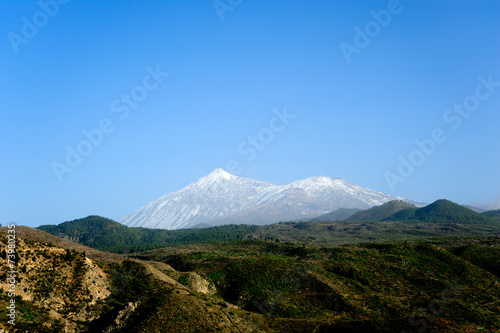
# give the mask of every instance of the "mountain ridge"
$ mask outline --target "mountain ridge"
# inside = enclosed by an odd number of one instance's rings
[[[417,207],[408,203],[401,201],[390,201],[382,205],[376,206],[371,208],[357,213],[345,219],[345,221],[378,221],[382,220],[391,216],[399,211],[406,209],[416,209]]]
[[[422,207],[418,207],[407,202],[396,200],[358,212],[343,220],[347,222],[384,222],[388,221],[411,222],[440,223],[450,223],[466,225],[491,225],[498,226],[497,220],[493,213],[487,214],[479,213],[465,206],[453,202],[446,199],[439,199],[428,205]]]
[[[201,178],[179,190],[160,197],[119,220],[123,224],[130,227],[140,227],[166,229],[190,228],[196,225],[203,224],[218,225],[235,223],[254,224],[266,224],[289,220],[298,220],[310,218],[324,214],[340,208],[355,208],[364,209],[379,205],[392,200],[406,200],[405,198],[393,196],[358,186],[342,179],[323,176],[310,177],[283,185],[233,175],[222,169],[218,168],[206,176]]]
[[[493,225],[498,225],[498,223],[484,215],[476,212],[468,208],[445,199],[440,199],[428,205],[420,208],[409,208],[403,209],[381,220],[384,221],[421,221],[445,223],[476,224]]]

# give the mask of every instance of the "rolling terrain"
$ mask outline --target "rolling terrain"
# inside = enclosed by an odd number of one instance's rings
[[[118,253],[142,251],[159,247],[170,246],[174,246],[179,244],[196,243],[220,241],[233,241],[241,239],[246,235],[258,229],[258,226],[238,225],[229,225],[217,227],[197,229],[165,230],[159,229],[137,228],[130,228],[110,219],[98,216],[88,216],[88,217],[65,222],[58,225],[43,225],[36,228],[59,237],[101,250]]]
[[[499,305],[500,301],[500,237],[443,238],[430,240],[327,245],[255,240],[180,245],[126,256],[100,254],[66,240],[26,227],[19,227],[17,275],[18,284],[16,332],[309,332],[478,332],[498,332],[500,321]],[[0,305],[3,310],[9,301],[5,284],[0,292]],[[1,256],[1,275],[6,276],[5,256]],[[13,332],[12,327],[3,322],[0,328],[7,332]],[[2,232],[0,242],[5,249],[8,240]]]
[[[500,231],[500,221],[478,213],[446,200],[439,200],[421,209],[402,201],[392,201],[357,213],[343,221],[319,222],[283,222],[262,226],[236,224],[197,229],[189,229],[169,230],[127,227],[113,220],[97,216],[92,216],[62,223],[58,225],[45,225],[37,228],[59,237],[101,250],[118,253],[130,253],[170,246],[194,243],[227,242],[248,239],[278,239],[284,241],[316,242],[323,244],[338,244],[374,241],[407,240],[444,236],[455,236],[498,235]]]
[[[0,330],[10,332],[325,332],[500,332],[500,221],[445,200],[439,200],[421,209],[401,201],[392,201],[357,213],[343,221],[283,222],[266,226],[228,225],[199,229],[165,230],[127,227],[111,219],[95,216],[42,227],[35,229],[16,225],[16,304],[18,312],[15,329],[5,322],[0,323]],[[7,309],[9,285],[1,284],[0,309]],[[4,250],[0,257],[0,274],[7,279],[7,255]],[[8,243],[5,226],[0,234],[0,245],[5,249]]]

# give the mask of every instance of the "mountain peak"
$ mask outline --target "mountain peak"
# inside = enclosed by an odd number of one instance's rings
[[[119,221],[129,226],[174,229],[192,227],[201,223],[207,223],[212,225],[228,223],[263,224],[279,221],[295,220],[314,217],[341,208],[354,208],[365,209],[397,198],[354,185],[338,178],[322,177],[314,177],[293,182],[287,185],[279,185],[272,183],[233,175],[218,167],[210,173],[180,190],[161,197],[125,217]]]
[[[229,173],[223,169],[222,168],[218,168],[216,169],[206,176],[206,178],[216,180],[223,180],[221,179],[228,180],[232,180],[236,178],[238,178],[237,177]]]

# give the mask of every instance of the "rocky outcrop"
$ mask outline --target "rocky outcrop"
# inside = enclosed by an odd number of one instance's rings
[[[140,300],[136,302],[129,302],[124,309],[118,312],[118,314],[111,325],[110,325],[102,332],[105,333],[109,333],[122,332],[126,325],[128,319],[134,312],[141,303],[141,300]]]
[[[91,321],[101,315],[95,306],[98,301],[107,298],[111,293],[109,280],[105,273],[95,262],[78,252],[55,247],[50,244],[25,240],[17,236],[15,244],[16,259],[14,269],[10,269],[4,250],[0,258],[0,271],[1,281],[0,288],[6,295],[12,288],[6,281],[7,276],[15,275],[15,294],[21,298],[23,302],[29,302],[33,306],[47,310],[48,315],[56,321],[69,322],[68,326],[72,327],[77,322]],[[8,248],[6,234],[0,234],[0,247],[4,249]],[[17,273],[8,273],[13,270]]]
[[[188,286],[193,290],[200,293],[209,294],[215,294],[217,291],[213,284],[207,280],[202,277],[198,274],[194,272],[188,272],[187,274],[186,272]]]

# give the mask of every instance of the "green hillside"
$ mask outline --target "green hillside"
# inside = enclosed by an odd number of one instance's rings
[[[314,218],[309,221],[313,221],[324,222],[331,221],[338,221],[346,219],[356,213],[361,211],[361,209],[355,208],[341,208],[331,212]]]
[[[435,223],[379,222],[339,222],[282,223],[254,229],[253,235],[278,228],[285,233],[292,230],[295,241],[304,238],[304,242],[277,240],[246,240],[206,243],[215,232],[237,234],[235,226],[212,228],[212,233],[198,234],[191,230],[180,230],[200,237],[201,243],[192,242],[121,256],[122,260],[101,261],[84,249],[75,251],[69,241],[56,241],[41,237],[42,231],[28,232],[19,227],[17,244],[19,277],[25,294],[16,298],[19,314],[16,332],[232,332],[282,332],[291,333],[314,332],[430,332],[470,332],[499,333],[500,275],[500,236],[485,237],[484,232],[499,232],[499,227],[476,225],[451,225]],[[92,216],[88,218],[45,227],[53,232],[66,231],[76,239],[98,243],[111,240],[117,245],[120,231],[129,232],[122,242],[133,241],[135,233],[144,232],[142,228],[128,228],[108,219]],[[438,232],[453,234],[454,227],[459,232],[480,232],[475,238],[446,237],[404,241],[380,242],[396,233],[426,237]],[[187,240],[167,230],[150,230],[155,236],[169,234],[172,241]],[[7,270],[5,250],[0,257],[0,276],[6,278]],[[0,306],[5,310],[9,300],[5,291],[0,291]],[[7,236],[0,232],[0,246],[7,248]],[[318,237],[339,237],[327,245]],[[360,243],[360,239],[373,239],[377,241]],[[85,233],[82,227],[88,228],[94,233]],[[8,328],[0,322],[0,330]]]
[[[421,208],[415,209],[408,208],[400,211],[384,219],[386,221],[417,221],[429,223],[455,223],[469,225],[500,225],[499,223],[482,214],[473,211],[469,209],[445,199],[440,199],[431,204]]]
[[[236,241],[243,238],[247,234],[255,231],[259,227],[248,225],[229,225],[200,229],[186,229],[172,230],[137,228],[131,228],[110,219],[98,216],[88,216],[88,217],[62,223],[58,225],[41,225],[37,229],[47,232],[56,236],[82,244],[100,250],[119,253],[130,253],[168,246],[193,243]]]
[[[379,206],[376,206],[366,210],[361,211],[353,215],[346,219],[346,221],[356,221],[360,222],[367,221],[379,221],[384,219],[404,209],[416,209],[415,206],[403,201],[395,200],[383,204]]]
[[[332,247],[256,241],[244,241],[215,245],[185,246],[156,250],[141,254],[138,258],[168,263],[178,271],[178,280],[183,281],[189,272],[194,272],[212,281],[217,290],[216,295],[226,302],[251,313],[265,316],[259,321],[266,332],[422,332],[424,327],[427,332],[476,332],[477,327],[484,327],[477,332],[499,332],[493,328],[500,326],[498,306],[500,291],[497,274],[500,264],[497,260],[485,265],[498,252],[500,238],[448,239],[434,242],[370,243]]]
[[[204,228],[171,230],[139,228],[130,228],[110,219],[98,216],[91,216],[55,225],[45,225],[37,228],[58,237],[100,250],[117,253],[130,253],[183,244],[237,241],[243,239],[266,239],[295,242],[315,242],[326,243],[375,241],[406,240],[437,236],[469,236],[483,234],[495,235],[500,233],[500,221],[475,212],[446,200],[438,200],[432,204],[419,209],[402,201],[393,201],[355,214],[345,221],[322,222],[318,221],[304,222],[285,222],[264,226],[254,226],[241,224]]]
[[[481,214],[486,216],[489,217],[500,217],[500,209],[496,210],[492,210],[481,213]]]

